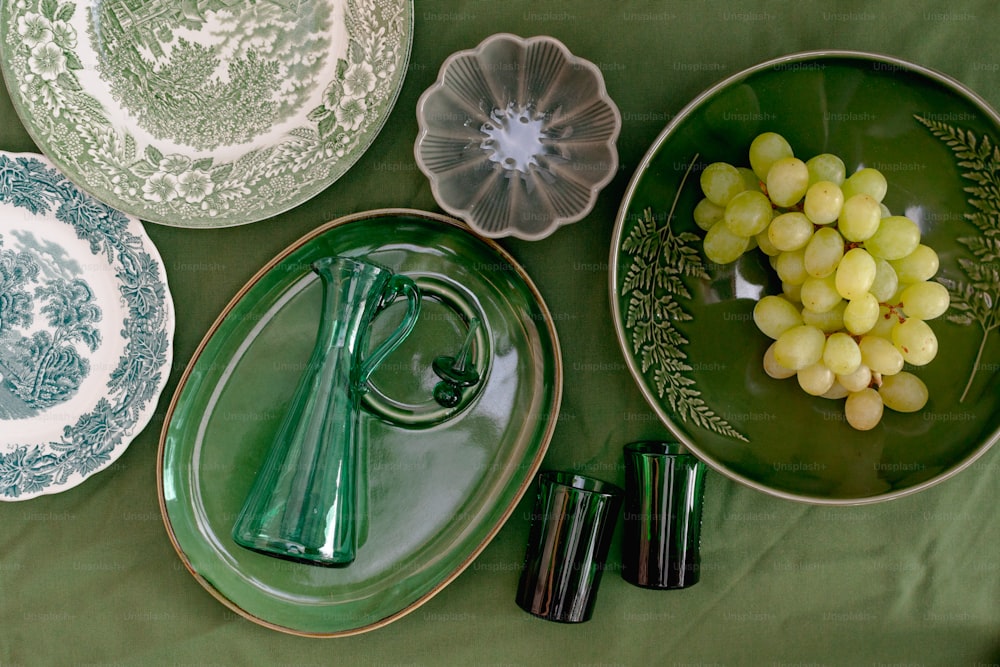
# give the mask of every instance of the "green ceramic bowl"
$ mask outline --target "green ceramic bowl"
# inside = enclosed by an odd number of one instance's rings
[[[890,57],[856,52],[825,51],[796,54],[760,64],[724,80],[697,97],[670,122],[646,154],[627,191],[616,223],[610,259],[610,286],[614,323],[630,370],[652,408],[682,443],[717,471],[754,488],[787,499],[824,504],[856,504],[877,502],[920,491],[967,468],[1000,438],[1000,166],[1000,116],[977,95],[943,74]],[[936,278],[952,285],[952,308],[931,323],[941,345],[934,362],[915,371],[931,390],[926,409],[911,415],[887,411],[878,427],[865,433],[852,429],[843,417],[843,402],[806,396],[794,380],[776,381],[763,374],[760,360],[769,343],[752,322],[752,309],[759,295],[781,291],[763,255],[755,250],[731,266],[712,265],[704,256],[691,212],[701,196],[697,170],[717,160],[746,166],[750,140],[764,130],[784,134],[800,158],[828,151],[841,156],[850,172],[864,166],[879,168],[888,179],[887,206],[918,221],[925,242],[939,252],[941,265]]]

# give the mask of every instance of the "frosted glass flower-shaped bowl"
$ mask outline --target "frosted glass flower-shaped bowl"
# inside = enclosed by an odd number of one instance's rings
[[[543,239],[561,226],[581,220],[592,209],[600,190],[613,178],[619,165],[616,144],[621,127],[621,114],[608,95],[600,70],[591,62],[574,56],[559,40],[545,36],[525,38],[503,33],[490,36],[474,49],[451,54],[442,65],[437,81],[421,96],[417,106],[419,133],[415,145],[416,163],[430,181],[434,197],[444,210],[466,221],[479,235],[494,238],[513,236],[528,240]]]

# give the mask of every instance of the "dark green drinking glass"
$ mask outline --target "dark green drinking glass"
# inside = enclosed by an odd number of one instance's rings
[[[622,578],[637,586],[654,589],[679,589],[694,585],[700,578],[700,541],[705,471],[705,465],[691,454],[684,452],[679,444],[670,442],[645,441],[626,444],[624,451],[626,484],[625,489]]]
[[[525,611],[544,619],[568,623],[584,622],[591,618],[601,577],[604,570],[612,536],[622,507],[623,490],[613,484],[571,473],[546,471],[538,475],[538,492],[531,517],[531,525],[523,570],[516,595],[516,603]]]

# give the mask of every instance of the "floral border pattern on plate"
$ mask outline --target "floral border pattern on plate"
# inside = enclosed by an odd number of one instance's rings
[[[169,372],[172,353],[173,309],[160,260],[149,251],[149,241],[134,233],[133,222],[124,214],[100,203],[80,191],[59,172],[35,157],[0,155],[0,201],[40,216],[50,216],[74,228],[77,237],[89,243],[91,254],[115,268],[120,297],[128,312],[118,331],[104,332],[121,335],[125,342],[124,353],[109,375],[106,395],[99,397],[91,411],[81,415],[75,423],[64,425],[60,439],[50,443],[6,443],[0,454],[0,499],[21,500],[70,487],[72,477],[80,476],[79,482],[117,459],[139,427],[148,420]]]
[[[12,94],[22,107],[33,136],[64,172],[82,182],[92,194],[125,212],[150,221],[185,227],[218,227],[247,223],[274,215],[306,201],[340,177],[363,152],[381,126],[400,84],[408,51],[410,12],[408,3],[398,0],[347,0],[346,25],[349,37],[346,58],[338,60],[335,79],[326,86],[321,104],[309,111],[302,125],[288,131],[278,144],[251,149],[230,162],[209,156],[199,157],[139,143],[133,135],[115,126],[102,102],[84,90],[78,74],[84,67],[77,48],[82,39],[71,20],[82,7],[81,0],[27,0],[21,3],[7,3],[3,10],[6,27],[4,65]]]

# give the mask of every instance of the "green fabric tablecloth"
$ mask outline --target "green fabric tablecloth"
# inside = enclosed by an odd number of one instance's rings
[[[668,120],[698,93],[727,75],[766,59],[797,51],[832,48],[882,52],[943,71],[1000,107],[1000,8],[994,0],[881,2],[675,2],[417,0],[412,57],[402,93],[382,133],[352,170],[316,198],[280,216],[251,225],[217,230],[188,230],[145,224],[165,263],[177,313],[174,366],[156,416],[117,462],[73,490],[24,502],[0,504],[0,665],[167,665],[326,664],[389,667],[399,665],[994,665],[1000,663],[1000,452],[995,448],[959,475],[927,491],[887,503],[853,508],[813,507],[772,498],[709,472],[705,502],[702,582],[687,591],[659,592],[637,589],[617,576],[619,529],[592,621],[575,627],[537,620],[515,606],[514,595],[526,543],[531,500],[526,497],[496,537],[464,573],[423,606],[384,628],[354,637],[320,640],[285,635],[250,623],[215,601],[187,572],[167,539],[156,495],[156,454],[163,417],[179,377],[211,323],[237,290],[271,257],[310,229],[344,214],[389,206],[439,210],[413,157],[416,99],[434,81],[442,60],[496,32],[551,35],[600,67],[624,120],[619,145],[621,168],[588,217],[539,242],[502,241],[540,286],[561,337],[565,377],[562,410],[544,467],[571,470],[622,483],[621,446],[634,439],[667,437],[630,378],[614,334],[607,294],[609,242],[618,205],[636,165]],[[0,150],[37,151],[4,95],[0,99]]]

